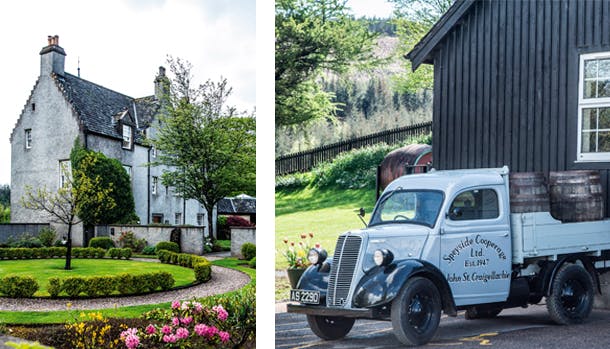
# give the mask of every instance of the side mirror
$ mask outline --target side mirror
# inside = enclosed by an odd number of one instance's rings
[[[366,216],[365,215],[365,211],[363,207],[362,206],[359,210],[358,215],[362,217]]]
[[[451,219],[460,218],[463,214],[462,208],[456,207],[449,213],[449,216]]]

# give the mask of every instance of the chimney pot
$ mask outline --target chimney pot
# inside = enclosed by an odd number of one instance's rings
[[[166,69],[162,66],[160,66],[159,69],[159,76],[163,77],[164,76],[165,76]]]
[[[59,45],[58,40],[59,40],[59,36],[57,35],[56,34],[53,38],[54,45]]]
[[[52,46],[53,38],[50,34],[48,37],[48,43],[49,47],[51,44]]]

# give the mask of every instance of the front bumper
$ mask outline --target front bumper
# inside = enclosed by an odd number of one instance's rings
[[[361,319],[378,319],[383,318],[382,314],[376,309],[356,309],[334,308],[322,306],[314,306],[298,304],[287,304],[287,312],[292,313],[298,313],[310,315],[327,316],[336,316]]]

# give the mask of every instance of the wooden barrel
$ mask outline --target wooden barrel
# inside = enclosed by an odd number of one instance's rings
[[[425,173],[424,166],[432,162],[432,149],[430,145],[422,144],[411,144],[388,153],[380,165],[380,179],[379,186],[382,191],[390,182],[403,175],[410,173]]]
[[[547,188],[546,178],[542,172],[520,172],[516,173],[510,173],[509,178],[511,213],[543,212],[550,212],[550,205],[549,194]]]
[[[604,196],[601,184],[599,172],[591,170],[578,170],[576,171],[567,171],[551,172],[549,178],[549,187],[551,202],[550,206],[551,210],[551,215],[555,218],[564,222],[575,222],[601,220],[605,217],[604,202]]]

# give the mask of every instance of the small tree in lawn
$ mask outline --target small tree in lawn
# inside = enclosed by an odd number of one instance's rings
[[[168,61],[173,77],[171,81],[167,81],[168,89],[163,101],[163,108],[159,118],[162,125],[156,135],[151,141],[159,151],[158,160],[150,165],[166,165],[170,169],[162,174],[163,184],[175,187],[176,192],[185,199],[195,199],[206,209],[209,232],[212,239],[212,211],[217,202],[225,197],[241,193],[255,194],[255,117],[237,113],[235,108],[226,106],[226,101],[232,90],[225,79],[215,82],[210,80],[196,87],[192,86],[191,63],[169,57]]]
[[[80,208],[85,205],[89,207],[95,207],[99,214],[104,211],[114,209],[115,203],[110,194],[113,188],[104,188],[100,186],[101,178],[97,176],[92,178],[85,175],[88,169],[96,165],[97,159],[93,154],[88,154],[81,159],[78,167],[69,166],[65,162],[60,169],[65,179],[63,186],[55,191],[49,190],[45,187],[34,190],[31,186],[26,186],[25,194],[21,199],[21,205],[25,208],[44,212],[48,214],[53,222],[66,224],[68,227],[66,260],[65,269],[70,271],[71,267],[72,227],[82,221],[78,216]],[[76,147],[71,151],[75,152]]]

